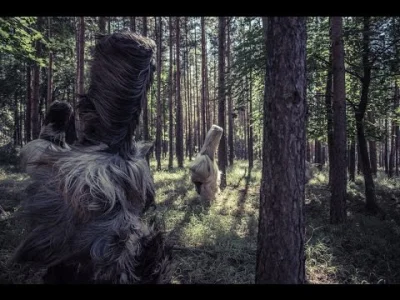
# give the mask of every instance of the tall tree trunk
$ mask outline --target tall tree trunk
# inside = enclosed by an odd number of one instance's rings
[[[79,22],[77,34],[77,89],[77,93],[78,97],[84,94],[84,59],[85,37],[85,21],[84,17],[79,17]],[[82,139],[81,138],[79,118],[79,117],[78,113],[74,116],[77,118],[78,122],[76,122],[76,129],[78,140]]]
[[[333,140],[332,156],[331,158],[332,162],[331,169],[332,167],[331,192],[330,221],[333,224],[339,224],[345,222],[346,218],[346,202],[347,174],[346,169],[347,165],[346,156],[346,150],[347,146],[346,135],[347,122],[346,117],[346,105],[345,82],[344,52],[342,22],[342,17],[331,17],[331,31],[332,53],[333,79],[333,122],[332,126],[333,131],[332,142]]]
[[[32,75],[31,77],[32,69],[31,64],[29,61],[26,68],[26,110],[25,115],[26,113],[25,129],[25,133],[26,143],[30,142],[32,140],[31,127],[31,123],[32,93]]]
[[[106,19],[103,15],[103,17],[99,17],[99,30],[101,34],[105,34],[106,32]]]
[[[356,155],[356,136],[354,135],[350,142],[349,161],[349,181],[355,182],[355,173]]]
[[[53,83],[52,74],[53,54],[51,49],[49,52],[49,63],[47,77],[47,101],[47,109],[49,109],[50,105],[52,102],[53,101],[52,96]],[[51,17],[48,17],[48,34],[49,40],[51,37]]]
[[[134,32],[136,31],[136,20],[134,16],[132,17],[130,17],[130,30]]]
[[[189,160],[192,160],[193,153],[192,142],[193,138],[192,129],[192,108],[191,85],[191,71],[189,62],[190,60],[190,48],[188,40],[188,17],[185,17],[185,45],[186,61],[185,68],[186,86],[185,88],[187,97],[186,101],[187,105],[187,113],[188,129],[186,133],[187,135],[187,144],[186,148],[188,151]]]
[[[253,138],[254,140],[253,133],[253,119],[252,114],[253,116],[252,99],[252,73],[250,69],[249,84],[249,100],[248,127],[249,128],[248,135],[248,151],[249,169],[250,171],[253,167],[254,161],[254,154],[253,143],[254,145]]]
[[[18,95],[17,90],[15,90],[14,95],[14,147],[18,147],[16,146],[19,145],[20,136],[19,135],[20,130],[19,125],[19,110],[18,99]]]
[[[371,171],[374,176],[378,175],[377,174],[377,155],[376,144],[375,140],[370,140],[368,141],[369,147],[370,161],[371,167]],[[375,124],[375,120],[374,116],[372,112],[368,112],[367,115],[369,120],[371,124]]]
[[[255,281],[259,284],[301,284],[305,282],[305,264],[304,241],[305,230],[304,215],[305,189],[305,154],[306,134],[305,130],[306,108],[306,17],[268,17],[267,36],[267,70],[265,86],[264,115],[263,162],[262,177],[260,195],[260,217],[259,222]]]
[[[368,103],[368,95],[371,78],[371,64],[369,60],[370,46],[370,17],[364,17],[363,46],[362,62],[364,73],[362,80],[362,84],[361,97],[355,117],[356,121],[357,135],[360,149],[360,153],[365,186],[366,210],[372,213],[376,213],[380,210],[376,202],[375,187],[372,175],[366,139],[364,129],[364,118]]]
[[[385,171],[388,176],[389,173],[388,156],[388,138],[389,134],[388,129],[388,120],[389,119],[385,118],[385,137],[384,154],[384,163]]]
[[[226,22],[226,17],[219,17],[219,46],[218,53],[219,65],[219,75],[218,98],[218,124],[223,130],[223,132],[218,149],[218,165],[221,172],[221,182],[220,186],[222,189],[226,187],[226,166],[227,162],[226,141],[226,131],[225,108],[225,101],[226,97],[225,92],[225,44],[226,34],[225,30]]]
[[[396,139],[397,131],[396,120],[392,117],[392,122],[390,139],[391,143],[389,161],[389,170],[388,175],[390,179],[394,176],[396,161]],[[395,85],[395,91],[393,99],[393,111],[395,111],[397,106],[396,104],[398,96],[398,91],[397,82]]]
[[[307,141],[306,146],[307,144],[306,148],[307,146],[306,153],[306,160],[309,162],[311,162],[311,145],[309,141]]]
[[[157,170],[161,170],[161,145],[162,139],[161,135],[162,131],[162,111],[161,88],[161,83],[162,61],[162,53],[161,55],[162,47],[162,22],[161,17],[158,17],[159,23],[156,29],[157,39],[158,37],[157,44],[157,83],[157,104],[156,135],[156,139],[155,152],[157,163]]]
[[[200,116],[201,122],[201,140],[204,141],[206,134],[208,130],[205,126],[210,125],[206,121],[206,109],[209,104],[209,100],[207,97],[208,73],[207,75],[207,53],[205,33],[205,19],[202,15],[201,20],[201,44],[202,50],[201,55],[202,59],[201,68],[202,83],[201,92],[201,118]]]
[[[169,68],[169,159],[168,168],[171,169],[173,168],[173,131],[174,128],[173,123],[174,123],[173,118],[173,86],[172,88],[173,82],[173,64],[172,66],[173,58],[173,40],[172,31],[173,33],[172,17],[169,17],[169,35],[170,33],[169,40],[170,51]]]
[[[184,157],[183,140],[183,117],[182,102],[181,95],[180,72],[180,32],[179,17],[176,17],[176,29],[175,27],[176,33],[176,110],[177,108],[176,115],[176,152],[178,163],[178,168],[183,168]]]
[[[326,108],[327,124],[327,135],[328,149],[329,171],[329,185],[331,186],[332,173],[333,167],[332,155],[333,151],[333,127],[332,122],[333,124],[332,115],[332,99],[331,101],[332,95],[332,76],[333,78],[332,69],[332,49],[330,49],[331,54],[330,55],[330,63],[328,69],[326,86],[325,101]]]
[[[230,22],[228,22],[227,27],[227,49],[226,53],[227,57],[227,64],[228,86],[227,90],[228,112],[228,135],[229,161],[229,165],[232,166],[234,162],[235,152],[233,138],[234,132],[233,128],[234,124],[233,113],[233,101],[231,83],[230,81],[231,77],[231,41]]]
[[[31,105],[31,111],[32,133],[32,139],[38,139],[40,131],[39,116],[39,112],[40,90],[40,68],[39,63],[35,62],[33,66],[33,76],[32,91],[33,95]],[[41,56],[41,42],[37,40],[35,45],[36,51],[36,56],[39,57]],[[42,25],[42,17],[37,17],[37,26],[39,31],[41,31]]]

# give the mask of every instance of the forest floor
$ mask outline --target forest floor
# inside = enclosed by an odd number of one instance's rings
[[[164,219],[169,241],[174,244],[174,274],[173,283],[180,284],[194,283],[199,284],[227,284],[254,283],[261,166],[258,161],[249,175],[246,161],[235,161],[233,168],[228,168],[227,179],[228,186],[210,206],[200,202],[193,186],[190,182],[187,169],[155,171],[154,162],[152,166],[156,188],[157,213]],[[364,190],[362,176],[357,176],[355,183],[348,183],[348,222],[344,225],[329,225],[329,200],[330,193],[327,187],[327,171],[315,172],[313,178],[306,187],[306,264],[308,283],[400,283],[400,181],[387,179],[384,174],[379,174],[376,180],[377,197],[378,203],[387,214],[385,219],[366,215],[364,208]],[[21,221],[12,216],[18,209],[20,200],[25,197],[24,190],[27,184],[27,175],[19,173],[14,167],[0,166],[0,204],[6,212],[0,216],[0,283],[41,283],[42,270],[7,264],[8,260],[21,238],[24,226]]]

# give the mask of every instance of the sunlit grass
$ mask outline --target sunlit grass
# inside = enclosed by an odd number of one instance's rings
[[[155,162],[152,158],[151,163],[156,189],[157,214],[164,222],[168,240],[174,247],[174,273],[173,284],[196,283],[254,283],[258,224],[259,194],[261,179],[261,163],[256,161],[249,177],[248,161],[235,161],[234,166],[227,168],[227,187],[221,192],[216,201],[210,204],[201,202],[190,180],[187,159],[183,169],[178,168],[175,160],[173,170],[167,170],[168,160],[162,160],[162,171],[157,171]],[[388,212],[388,217],[384,220],[365,214],[363,177],[357,174],[355,182],[348,182],[348,220],[345,225],[329,225],[329,210],[330,192],[327,186],[328,180],[327,169],[315,170],[314,176],[306,187],[306,228],[305,247],[307,280],[311,283],[400,283],[400,192],[398,179],[389,179],[380,172],[375,180],[378,204]],[[16,218],[0,222],[0,281],[9,282],[32,283],[40,282],[40,272],[30,269],[12,268],[5,263],[17,244],[23,228]],[[24,195],[23,190],[27,183],[27,176],[17,172],[13,169],[0,167],[0,204],[9,212],[13,212],[17,209],[19,201]]]

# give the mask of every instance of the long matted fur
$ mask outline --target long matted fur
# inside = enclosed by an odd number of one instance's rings
[[[217,164],[215,160],[215,153],[219,144],[223,132],[222,128],[216,125],[212,125],[206,136],[203,146],[196,158],[190,165],[191,179],[195,186],[197,192],[201,197],[203,199],[209,201],[214,201],[220,190],[219,186],[220,184],[220,172]]]
[[[38,191],[23,204],[23,212],[30,221],[31,231],[15,252],[14,261],[38,263],[49,268],[44,282],[71,283],[168,283],[170,279],[170,248],[165,245],[164,237],[157,227],[143,222],[142,215],[150,205],[154,204],[154,185],[149,166],[144,158],[151,145],[134,141],[133,136],[141,110],[142,101],[146,101],[146,94],[150,86],[155,68],[154,61],[155,43],[147,38],[131,33],[117,33],[109,36],[102,36],[96,45],[91,74],[91,82],[88,93],[82,96],[78,108],[81,132],[79,144],[67,152],[59,152],[45,151],[37,161],[31,162],[35,168],[32,176],[38,184]]]
[[[41,156],[45,151],[46,149],[57,152],[62,151],[69,151],[70,147],[66,141],[66,132],[73,119],[73,110],[71,105],[64,101],[54,101],[49,107],[45,117],[44,122],[39,135],[39,138],[29,142],[21,149],[20,158],[20,163],[21,169],[29,174],[33,173],[31,163],[39,160]]]

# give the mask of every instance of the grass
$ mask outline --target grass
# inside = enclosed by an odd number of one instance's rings
[[[234,167],[228,168],[227,185],[213,204],[201,203],[190,180],[187,168],[157,171],[152,160],[151,165],[156,186],[157,213],[164,220],[169,242],[174,244],[174,270],[173,284],[201,283],[235,284],[254,283],[259,201],[259,190],[261,179],[261,164],[257,162],[249,175],[246,161],[235,161]],[[387,214],[385,220],[372,216],[366,215],[364,208],[364,189],[362,177],[357,176],[356,181],[348,184],[348,222],[344,225],[329,225],[329,209],[330,193],[327,187],[327,170],[316,171],[306,190],[306,264],[307,278],[309,283],[400,283],[400,191],[399,182],[394,179],[387,179],[385,175],[379,174],[375,181],[378,202]],[[36,270],[8,265],[7,260],[18,243],[23,232],[23,224],[14,215],[20,200],[25,197],[24,188],[27,184],[27,177],[14,169],[2,167],[0,171],[0,204],[10,215],[7,219],[0,221],[0,282],[27,283],[40,283],[41,270]]]

